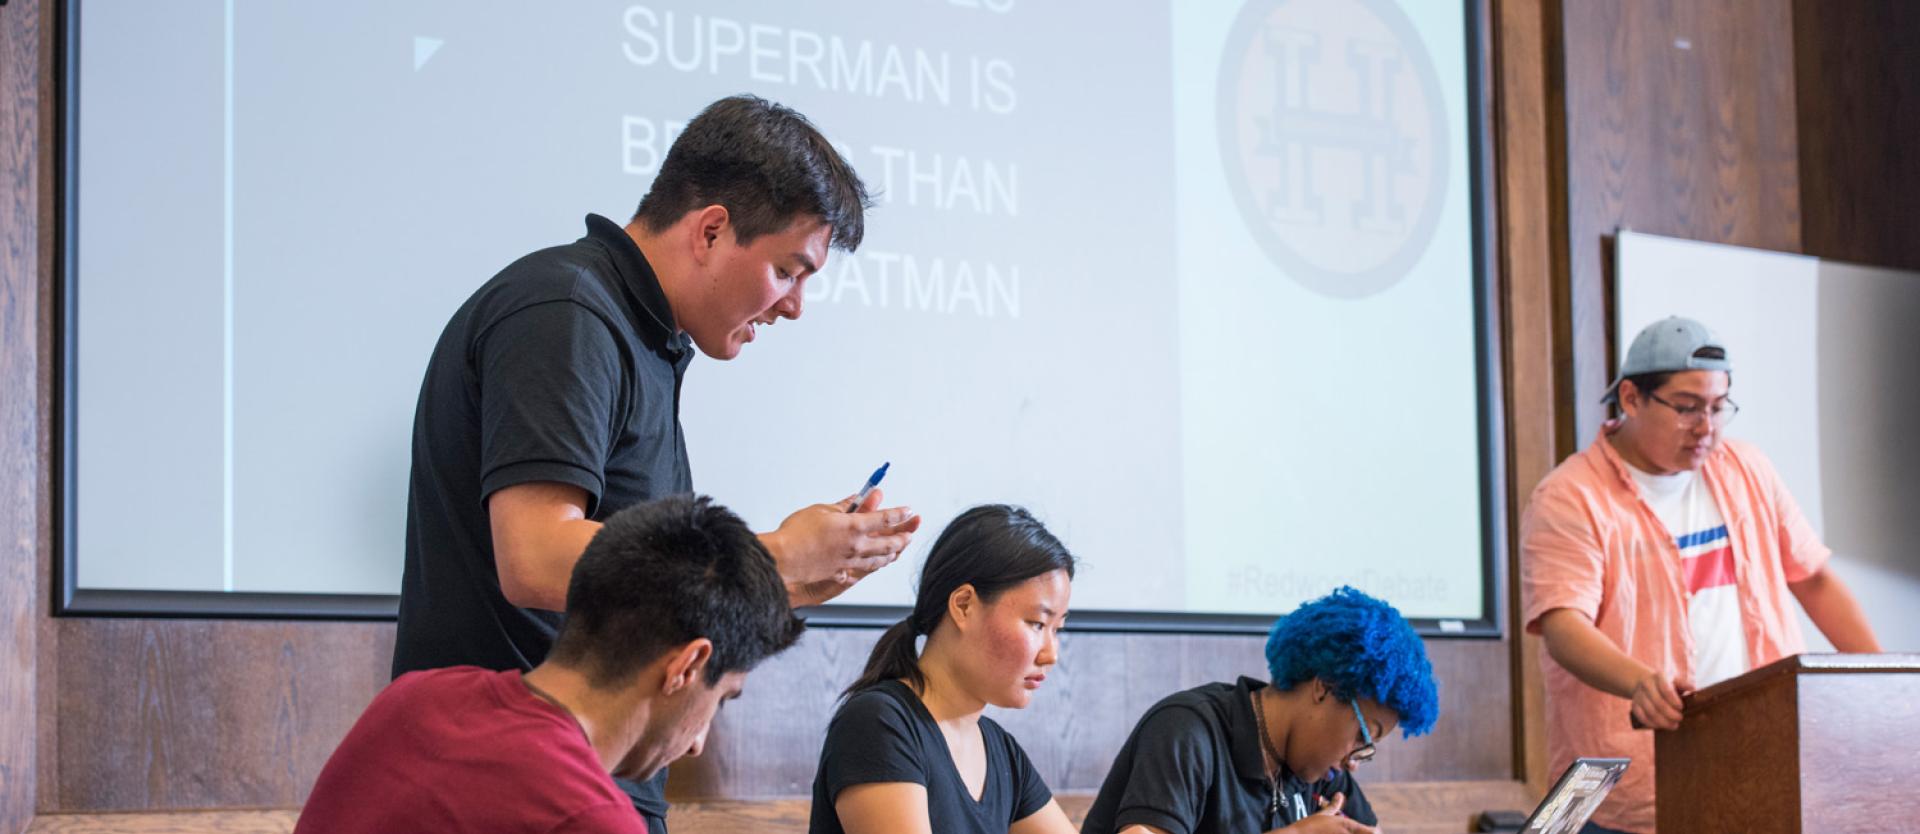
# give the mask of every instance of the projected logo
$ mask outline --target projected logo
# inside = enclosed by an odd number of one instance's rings
[[[1229,186],[1252,235],[1285,274],[1314,291],[1334,297],[1357,298],[1383,291],[1403,279],[1431,241],[1446,188],[1447,131],[1435,67],[1410,22],[1392,0],[1253,0],[1242,9],[1229,36],[1218,84],[1219,136]]]

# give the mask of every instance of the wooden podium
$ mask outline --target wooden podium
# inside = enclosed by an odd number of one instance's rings
[[[1702,832],[1920,832],[1920,654],[1815,654],[1789,657],[1690,695],[1679,730],[1656,733],[1657,827],[1662,834],[1698,834]]]

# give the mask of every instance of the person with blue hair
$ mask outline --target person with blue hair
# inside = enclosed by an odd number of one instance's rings
[[[1219,834],[1282,830],[1290,832],[1377,832],[1378,820],[1351,771],[1373,757],[1376,744],[1399,726],[1405,738],[1426,734],[1439,716],[1437,689],[1422,641],[1398,611],[1386,602],[1344,586],[1278,619],[1265,644],[1271,683],[1242,676],[1236,683],[1214,682],[1171,695],[1147,710],[1121,749],[1084,821],[1081,834]]]

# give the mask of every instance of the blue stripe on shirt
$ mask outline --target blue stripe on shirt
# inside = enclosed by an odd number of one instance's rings
[[[1716,541],[1727,538],[1728,534],[1727,528],[1724,524],[1714,528],[1681,536],[1676,539],[1676,548],[1684,549]]]

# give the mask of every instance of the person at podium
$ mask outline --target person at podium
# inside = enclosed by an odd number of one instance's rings
[[[1877,652],[1881,649],[1852,592],[1826,565],[1830,554],[1768,460],[1755,446],[1723,436],[1739,407],[1729,395],[1733,363],[1724,345],[1701,322],[1670,316],[1638,333],[1605,400],[1620,411],[1589,446],[1558,466],[1537,487],[1522,518],[1520,534],[1524,627],[1542,638],[1550,773],[1564,770],[1576,756],[1629,757],[1633,764],[1584,830],[1584,834],[1655,831],[1653,738],[1650,730],[1679,727],[1684,694],[1805,650],[1791,600],[1797,600],[1824,635],[1842,652]]]

